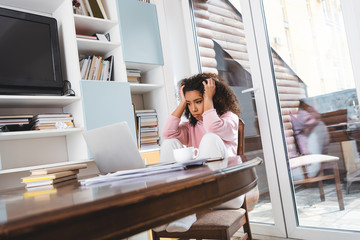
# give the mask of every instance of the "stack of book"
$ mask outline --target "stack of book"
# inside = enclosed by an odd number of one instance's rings
[[[34,130],[53,129],[59,129],[72,128],[74,127],[73,118],[71,114],[69,113],[45,113],[43,114],[39,114],[35,115],[31,122],[33,131]]]
[[[136,110],[137,126],[137,133],[138,145],[141,151],[142,150],[150,149],[154,148],[159,147],[159,142],[160,138],[158,128],[158,120],[157,113],[155,109],[151,110]]]
[[[75,9],[75,13],[77,14],[94,17],[105,19],[108,19],[106,12],[104,8],[101,0],[75,0],[73,2]]]
[[[33,115],[2,115],[4,116],[0,116],[0,127],[2,130],[5,126],[7,130],[11,130],[12,128],[17,127],[20,129],[26,130],[25,129],[25,127],[29,125],[31,120],[33,117]],[[4,131],[6,131],[5,129]]]
[[[26,183],[26,188],[31,188],[36,187],[47,186],[49,185],[54,186],[59,183],[66,182],[70,182],[77,181],[77,175],[80,169],[83,169],[87,167],[87,164],[83,163],[75,164],[63,166],[49,168],[41,169],[31,170],[31,175],[27,177],[22,178],[22,183]]]
[[[110,39],[110,34],[108,33],[104,34],[96,33],[92,35],[80,34],[76,34],[76,38],[81,39],[94,40],[98,40],[108,42],[112,41]]]
[[[127,69],[127,78],[128,82],[133,83],[140,83],[141,77],[141,71],[137,69]]]
[[[103,57],[93,55],[95,56],[87,56],[81,59],[80,58],[80,63],[81,79],[86,80],[94,80],[107,81],[111,81],[112,77],[111,75],[112,73],[114,58],[113,56],[109,56],[108,58],[104,59]]]

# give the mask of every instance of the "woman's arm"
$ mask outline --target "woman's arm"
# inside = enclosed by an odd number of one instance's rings
[[[176,109],[173,111],[172,115],[180,119],[186,107],[186,102],[183,90],[184,86],[181,86],[179,90],[180,100],[180,102]]]
[[[181,143],[186,144],[188,143],[188,127],[187,123],[184,123],[180,124],[180,119],[186,107],[186,103],[183,91],[184,86],[181,86],[179,92],[180,98],[180,102],[176,109],[173,112],[168,118],[163,128],[162,132],[162,136],[167,139],[171,138],[175,138],[179,140]]]

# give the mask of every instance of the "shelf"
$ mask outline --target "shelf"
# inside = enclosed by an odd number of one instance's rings
[[[96,40],[81,39],[77,39],[77,41],[79,53],[87,55],[104,55],[117,48],[121,46],[120,42],[108,42]]]
[[[145,153],[151,152],[160,151],[160,147],[155,147],[153,148],[141,150],[139,150],[140,154]]]
[[[4,5],[16,8],[23,9],[27,9],[33,11],[46,13],[50,14],[54,12],[63,2],[63,0],[53,0],[49,1],[39,0],[28,1],[20,0],[0,0],[0,5]]]
[[[13,95],[0,95],[0,107],[5,107],[9,108],[16,107],[63,107],[78,101],[80,100],[80,97],[76,96],[72,97],[68,96],[35,96]]]
[[[144,63],[130,62],[126,62],[126,68],[131,69],[138,69],[142,71],[140,72],[146,72],[155,68],[160,67],[161,67],[161,65],[149,64]]]
[[[81,34],[86,34],[91,35],[95,33],[105,33],[111,29],[112,28],[118,25],[117,21],[108,20],[97,18],[86,16],[75,14],[74,15],[74,19],[75,23],[76,33]]]
[[[158,89],[162,87],[164,85],[160,84],[156,84],[138,83],[130,83],[130,89],[132,94],[140,94],[152,91],[156,89]]]
[[[68,129],[60,129],[40,130],[21,131],[11,132],[1,132],[0,135],[0,141],[3,140],[10,140],[29,139],[38,138],[53,137],[64,136],[76,133],[82,132],[84,130],[81,128],[72,128]]]
[[[37,169],[53,167],[70,165],[74,164],[85,163],[91,163],[94,161],[89,159],[87,160],[74,161],[55,163],[51,164],[47,164],[34,166],[27,167],[17,168],[10,169],[0,170],[0,175],[14,173],[28,171]]]

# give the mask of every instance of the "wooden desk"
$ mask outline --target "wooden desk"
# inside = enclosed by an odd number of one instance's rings
[[[245,193],[257,185],[255,167],[261,163],[262,159],[255,159],[241,164],[238,157],[227,160],[214,162],[202,167],[145,177],[131,180],[114,182],[90,187],[82,187],[77,184],[72,184],[36,194],[23,189],[14,191],[0,192],[0,239],[95,239],[120,239],[185,216],[217,205]]]

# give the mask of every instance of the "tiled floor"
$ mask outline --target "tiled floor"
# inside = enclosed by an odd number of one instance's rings
[[[325,201],[321,202],[318,188],[298,188],[296,191],[296,200],[299,219],[299,224],[302,226],[307,226],[323,228],[351,230],[360,231],[360,182],[352,183],[351,189],[349,194],[346,194],[345,189],[345,185],[342,183],[343,191],[345,210],[341,211],[339,209],[336,192],[334,184],[324,184],[325,197]],[[268,197],[258,202],[254,210],[250,212],[250,219],[255,222],[274,223],[272,216],[271,204]]]

